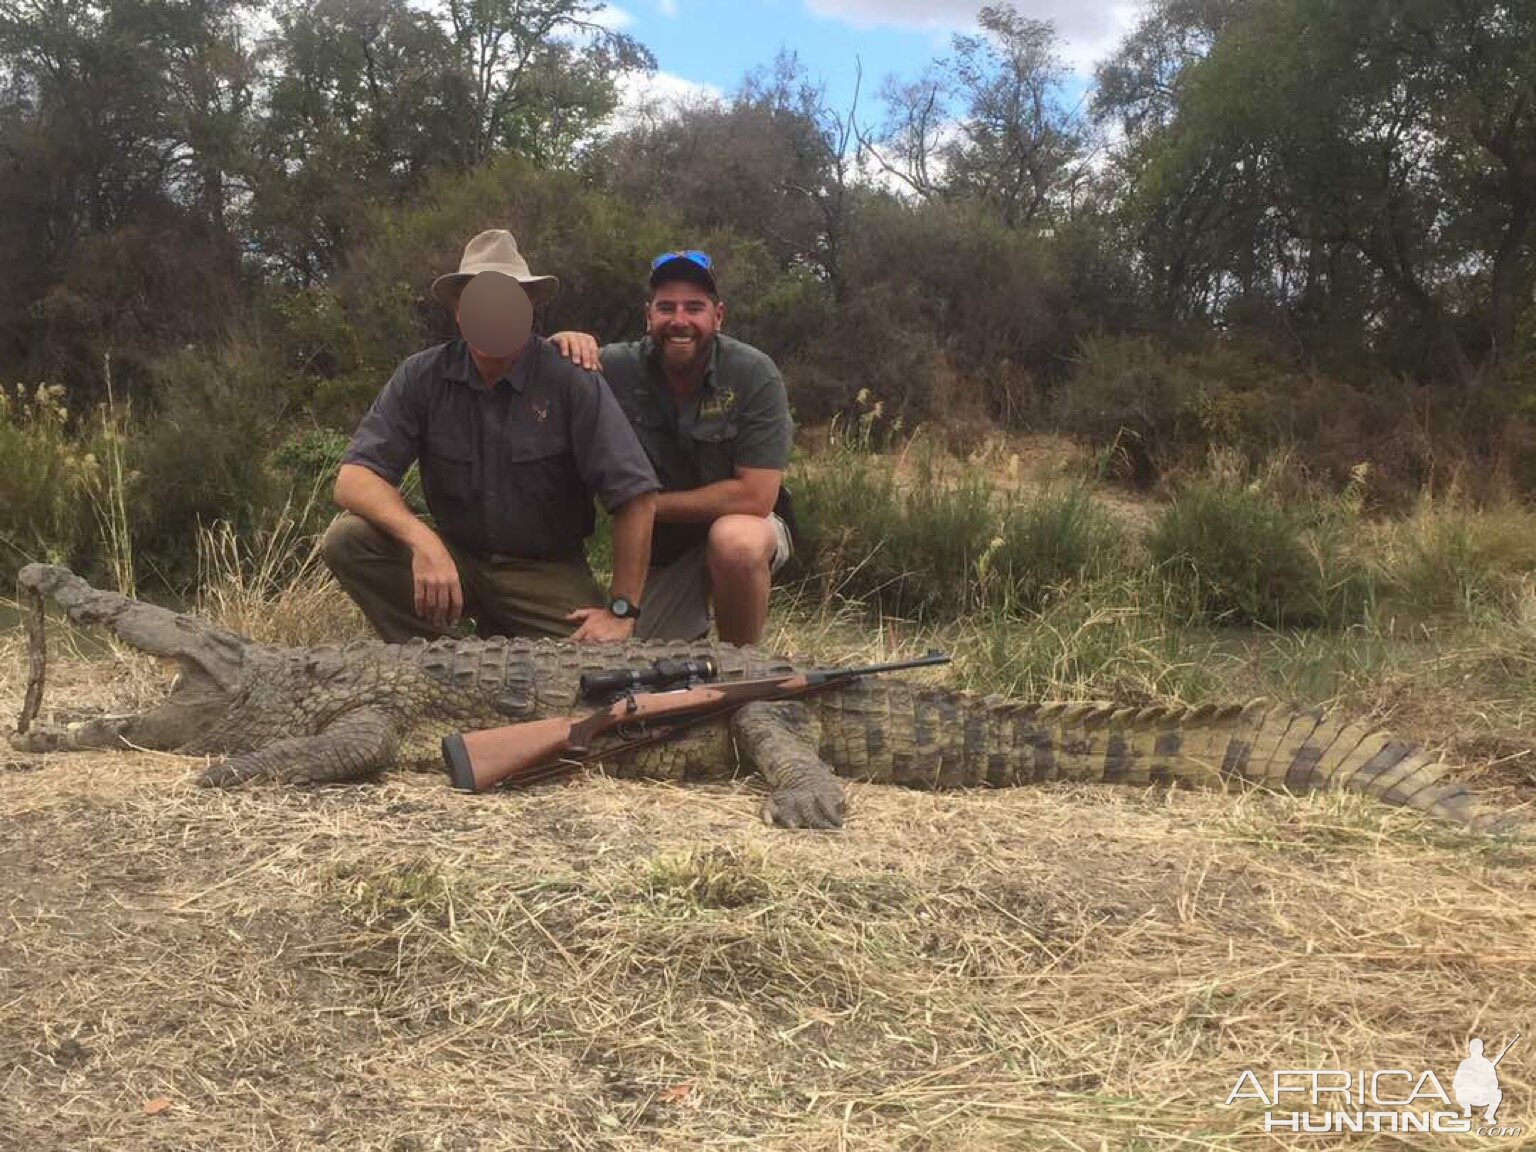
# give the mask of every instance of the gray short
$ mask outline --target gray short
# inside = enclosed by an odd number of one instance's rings
[[[650,568],[642,601],[642,611],[636,626],[637,639],[699,640],[707,636],[710,628],[710,589],[705,543],[692,548],[670,565]],[[776,515],[770,515],[776,542],[769,572],[776,572],[792,556],[793,546],[786,523]]]

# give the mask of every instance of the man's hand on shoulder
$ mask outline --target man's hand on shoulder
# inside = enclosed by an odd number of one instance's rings
[[[448,627],[457,622],[463,612],[463,596],[459,573],[451,555],[438,538],[430,540],[412,548],[412,569],[416,614],[438,627]]]
[[[548,339],[563,356],[585,369],[591,371],[601,371],[601,365],[598,341],[591,335],[583,332],[563,331],[551,335]]]
[[[579,621],[580,625],[570,638],[574,641],[584,643],[618,643],[632,639],[635,623],[632,618],[621,618],[616,616],[606,607],[577,608],[566,618],[573,622]]]

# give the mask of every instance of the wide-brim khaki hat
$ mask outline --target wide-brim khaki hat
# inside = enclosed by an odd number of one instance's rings
[[[523,286],[533,304],[538,305],[552,299],[559,291],[559,279],[553,275],[533,275],[519,250],[514,236],[504,228],[483,231],[468,242],[464,250],[458,271],[438,277],[432,284],[433,295],[449,307],[454,306],[458,294],[469,280],[482,272],[495,272],[511,277]]]

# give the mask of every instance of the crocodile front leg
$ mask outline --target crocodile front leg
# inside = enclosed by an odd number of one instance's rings
[[[843,784],[817,754],[818,741],[812,711],[800,702],[753,702],[733,713],[731,729],[744,763],[764,774],[771,790],[763,809],[764,820],[780,826],[806,828],[835,828],[843,826]]]
[[[235,787],[255,780],[318,784],[342,782],[366,777],[387,768],[395,759],[400,738],[393,720],[378,710],[362,709],[342,715],[317,735],[279,740],[253,751],[232,757],[206,770],[199,778],[200,785],[214,787]]]

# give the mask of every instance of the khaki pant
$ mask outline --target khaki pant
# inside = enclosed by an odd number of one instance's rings
[[[564,617],[577,608],[607,604],[585,562],[535,561],[467,553],[445,542],[458,570],[464,598],[464,616],[473,619],[480,636],[569,637],[576,627]],[[405,545],[354,514],[343,512],[328,527],[321,544],[322,558],[385,642],[402,643],[413,637],[433,638],[460,634],[458,629],[435,626],[415,613],[410,551]]]
[[[636,639],[696,641],[707,636],[710,628],[710,578],[707,560],[707,544],[700,544],[690,549],[670,565],[650,567],[635,632]],[[787,526],[777,515],[770,516],[777,541],[769,572],[776,572],[792,556],[793,546]]]

